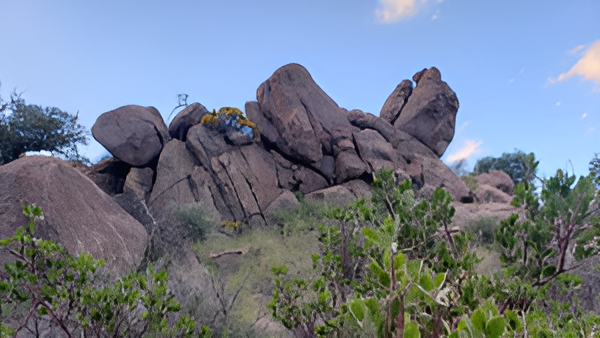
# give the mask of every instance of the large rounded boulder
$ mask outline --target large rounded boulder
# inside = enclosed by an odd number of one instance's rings
[[[142,167],[150,165],[157,159],[163,147],[170,139],[169,133],[160,113],[153,107],[145,107],[134,105],[127,105],[105,113],[100,116],[92,128],[92,136],[109,151],[113,156],[135,167]]]
[[[142,260],[148,237],[147,233],[143,226],[126,212],[86,176],[66,162],[55,158],[42,156],[28,156],[0,167],[0,238],[12,237],[17,228],[26,224],[27,220],[21,211],[23,205],[38,204],[44,212],[44,219],[37,224],[36,235],[42,238],[52,240],[65,246],[68,252],[74,255],[86,252],[97,259],[104,259],[109,270],[114,273],[121,274],[136,268]],[[0,251],[0,267],[12,258],[5,253]]]

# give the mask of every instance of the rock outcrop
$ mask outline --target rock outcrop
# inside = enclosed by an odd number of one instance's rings
[[[431,149],[437,156],[441,157],[452,140],[454,135],[456,114],[458,110],[459,106],[458,100],[455,94],[446,83],[441,80],[441,74],[437,68],[433,67],[416,74],[413,78],[417,84],[399,114],[394,124],[395,127],[411,135]]]
[[[115,157],[135,167],[142,167],[150,165],[153,161],[157,159],[164,146],[170,138],[167,128],[159,112],[153,107],[144,107],[133,105],[128,105],[102,114],[97,120],[92,128],[92,134],[96,140],[100,143]]]
[[[509,195],[513,194],[514,187],[514,183],[508,174],[503,171],[497,170],[492,170],[488,172],[480,174],[476,178],[478,185],[487,185],[495,188]]]
[[[124,184],[110,191],[117,201],[148,227],[150,217],[161,227],[168,227],[174,218],[172,212],[176,206],[198,205],[221,221],[238,221],[254,226],[266,226],[270,215],[276,206],[297,204],[293,192],[301,192],[311,199],[334,200],[341,205],[354,198],[370,196],[370,186],[375,172],[384,167],[393,169],[399,178],[412,180],[415,189],[443,187],[458,201],[465,203],[473,202],[473,194],[461,179],[439,160],[454,135],[454,122],[458,106],[456,95],[441,78],[439,71],[434,68],[417,73],[413,79],[417,84],[415,88],[410,80],[403,80],[385,103],[380,117],[357,110],[349,111],[340,107],[318,86],[305,68],[297,64],[289,64],[279,69],[257,89],[257,101],[245,103],[246,115],[261,132],[260,138],[250,136],[219,117],[198,103],[192,104],[177,115],[169,127],[168,135],[159,114],[152,108],[126,106],[101,115],[94,127],[94,136],[126,165],[132,166]],[[100,136],[108,134],[118,135],[109,140]],[[216,129],[210,121],[218,121],[220,127]],[[139,141],[143,141],[146,148],[140,151]],[[125,122],[136,127],[124,127]],[[200,123],[207,114],[206,123]]]
[[[79,254],[85,251],[97,259],[104,259],[110,272],[122,274],[136,268],[142,260],[148,237],[144,227],[125,211],[87,177],[64,161],[50,157],[40,156],[27,156],[0,167],[0,238],[11,237],[19,226],[25,225],[27,221],[21,211],[23,205],[38,204],[44,212],[44,220],[38,223],[36,232],[40,237],[61,243],[72,254]],[[0,265],[10,259],[5,253],[0,253]]]

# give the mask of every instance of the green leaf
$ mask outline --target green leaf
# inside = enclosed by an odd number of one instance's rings
[[[476,309],[478,310],[474,311],[471,317],[471,322],[474,327],[478,330],[482,331],[485,329],[486,321],[486,317],[484,313],[481,309]]]
[[[370,240],[372,242],[377,245],[379,245],[381,240],[378,233],[373,229],[369,228],[364,228],[362,232],[366,239]]]
[[[446,278],[446,273],[438,273],[434,281],[434,287],[436,288],[440,288],[443,284]]]
[[[369,269],[377,278],[383,286],[388,287],[390,284],[390,277],[388,273],[382,269],[376,261],[372,261],[370,265],[369,264]]]
[[[549,277],[555,274],[556,270],[556,267],[554,266],[547,266],[543,268],[542,275],[545,277]]]
[[[398,270],[403,269],[406,259],[404,254],[400,253],[397,253],[394,258],[394,262],[396,270]]]
[[[458,331],[467,329],[468,327],[467,320],[466,318],[462,318],[459,322],[457,326],[457,329]]]
[[[0,240],[0,246],[5,246],[13,242],[15,240],[12,238],[8,238]]]
[[[423,274],[425,275],[421,275],[419,280],[419,284],[422,288],[428,292],[434,289],[434,285],[429,274]]]
[[[494,338],[498,338],[501,337],[505,330],[505,323],[503,318],[498,316],[496,316],[489,320],[485,328],[485,331],[486,337]]]
[[[351,313],[357,321],[362,327],[362,322],[364,318],[364,307],[363,302],[359,300],[356,300],[351,303],[349,308]]]
[[[420,338],[420,334],[417,323],[413,322],[409,322],[405,324],[404,333],[404,337],[407,338]]]
[[[517,314],[517,313],[511,310],[507,309],[504,314],[504,316],[511,330],[516,331],[520,330],[522,326],[522,324],[521,320]]]

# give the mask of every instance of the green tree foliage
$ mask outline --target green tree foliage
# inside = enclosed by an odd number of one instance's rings
[[[4,101],[0,97],[0,164],[5,164],[16,159],[23,153],[33,151],[33,152],[46,151],[69,160],[89,161],[79,154],[78,145],[86,145],[88,141],[88,133],[84,127],[78,123],[78,115],[72,115],[57,108],[53,107],[42,108],[41,106],[28,104],[20,96],[13,92],[9,101]]]
[[[205,327],[196,332],[194,319],[186,315],[179,315],[180,306],[169,291],[166,271],[156,271],[151,267],[143,274],[133,272],[111,283],[97,273],[103,263],[84,253],[76,257],[69,255],[61,245],[35,237],[35,220],[43,217],[41,209],[35,205],[24,207],[23,212],[29,219],[28,225],[18,229],[13,237],[0,240],[0,248],[14,256],[15,262],[5,264],[4,270],[0,270],[0,337],[17,335],[24,333],[39,336],[38,330],[49,327],[53,330],[51,336],[80,337],[210,337],[209,329]]]
[[[518,185],[514,204],[523,206],[525,221],[520,221],[518,215],[513,215],[498,228],[495,238],[501,250],[504,272],[491,278],[479,275],[473,270],[479,259],[470,251],[470,234],[455,231],[451,226],[454,213],[450,195],[442,189],[437,189],[429,201],[416,199],[409,181],[396,186],[392,171],[385,169],[377,173],[373,188],[373,205],[358,201],[350,207],[331,211],[329,224],[320,226],[321,252],[312,256],[314,273],[310,278],[299,278],[284,266],[274,266],[275,288],[270,306],[274,317],[303,337],[595,337],[599,332],[600,317],[580,311],[572,294],[570,302],[562,303],[548,300],[549,285],[571,291],[581,283],[578,278],[567,273],[568,268],[564,261],[565,248],[576,248],[577,258],[595,254],[597,246],[596,225],[599,221],[592,216],[588,207],[594,192],[590,177],[580,179],[572,189],[575,179],[559,171],[556,176],[545,181],[541,192],[538,196],[527,182]]]
[[[503,153],[501,157],[486,157],[478,160],[473,171],[473,175],[477,175],[494,170],[500,170],[506,172],[511,178],[515,184],[522,182],[531,182],[536,178],[537,166],[539,162],[535,160],[535,157],[533,153],[527,154],[520,150],[516,150],[512,153]]]

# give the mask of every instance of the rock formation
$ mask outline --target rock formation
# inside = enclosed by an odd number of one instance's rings
[[[50,157],[38,156],[29,156],[0,167],[0,238],[12,237],[17,227],[25,225],[27,220],[21,212],[23,205],[38,204],[44,212],[44,220],[39,222],[36,231],[43,238],[53,240],[64,245],[71,254],[78,254],[85,251],[97,259],[104,259],[111,272],[121,274],[136,268],[140,264],[146,247],[148,236],[143,226],[125,211],[87,177],[64,161]],[[6,252],[0,252],[0,267],[10,258]]]
[[[254,226],[265,226],[269,221],[268,213],[277,205],[294,203],[291,192],[299,191],[312,199],[325,199],[346,202],[354,198],[368,196],[373,173],[384,167],[394,169],[398,177],[412,180],[415,187],[445,187],[458,202],[473,202],[473,194],[455,174],[439,160],[454,135],[454,123],[458,105],[456,95],[441,78],[440,72],[435,67],[415,74],[416,86],[414,90],[410,80],[403,80],[383,106],[381,118],[358,110],[348,111],[338,106],[314,81],[306,69],[298,64],[289,64],[279,69],[257,89],[257,101],[245,103],[246,116],[260,128],[262,142],[252,142],[251,138],[237,143],[231,131],[221,128],[216,129],[200,122],[209,111],[199,103],[192,104],[177,115],[166,132],[154,109],[135,106],[126,106],[104,114],[98,119],[93,129],[95,138],[120,160],[131,166],[132,175],[125,171],[126,180],[123,186],[134,190],[136,194],[119,187],[113,194],[122,205],[136,196],[145,203],[157,222],[168,223],[173,217],[170,210],[180,205],[198,205],[221,221],[238,221]],[[154,176],[150,187],[149,179],[151,172],[145,173],[145,183],[140,186],[140,171],[153,170]],[[141,222],[148,223],[148,218],[140,214],[139,207],[135,213]],[[148,149],[140,146],[140,140],[148,144]],[[136,124],[127,128],[124,123]],[[119,137],[105,138],[110,134]]]
[[[455,94],[446,83],[441,80],[441,75],[438,69],[433,67],[416,74],[413,78],[417,84],[416,88],[413,90],[394,123],[394,126],[406,132],[427,146],[437,155],[441,157],[454,137],[455,121],[456,115],[459,105],[458,100]]]
[[[419,196],[428,196],[437,187],[443,187],[454,197],[458,222],[470,222],[475,212],[501,217],[515,209],[505,204],[473,204],[477,197],[440,159],[453,137],[458,100],[436,68],[425,69],[413,77],[417,87],[409,80],[402,81],[384,104],[379,117],[359,110],[347,110],[338,106],[314,81],[306,69],[298,64],[289,64],[279,69],[257,89],[257,101],[246,102],[245,109],[248,120],[237,115],[235,122],[228,114],[238,109],[226,108],[223,114],[211,113],[199,103],[192,104],[177,115],[168,128],[155,108],[130,105],[102,114],[92,128],[93,136],[114,156],[91,167],[79,168],[89,179],[62,161],[40,157],[23,158],[0,168],[0,238],[12,235],[16,226],[25,221],[18,211],[22,204],[38,203],[47,215],[42,236],[61,242],[72,254],[87,250],[96,258],[105,258],[114,271],[121,272],[138,266],[146,247],[146,257],[150,259],[158,252],[167,256],[162,263],[166,266],[177,297],[185,306],[188,294],[195,294],[209,302],[216,301],[208,272],[196,258],[177,223],[177,207],[198,206],[214,221],[232,221],[255,227],[263,227],[273,222],[272,214],[277,210],[297,206],[296,192],[303,193],[308,200],[325,200],[342,206],[357,198],[369,198],[374,173],[384,167],[394,170],[397,181],[411,180]],[[503,175],[492,173],[478,178],[483,196],[478,201],[496,202],[505,201],[513,188]]]

